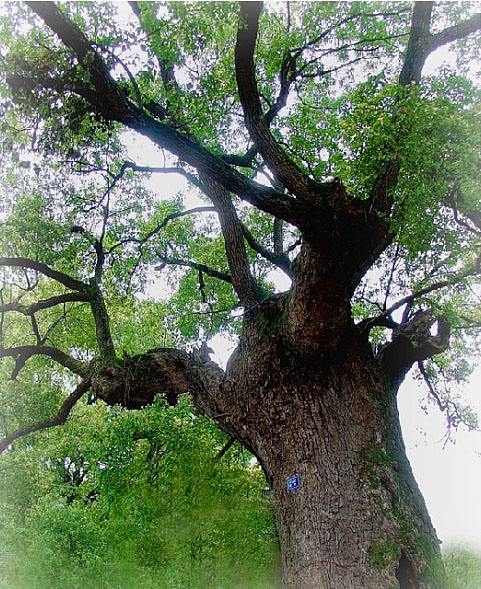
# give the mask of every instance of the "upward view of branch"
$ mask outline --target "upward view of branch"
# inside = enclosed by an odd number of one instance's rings
[[[14,441],[35,432],[62,425],[66,422],[73,408],[83,395],[89,390],[91,383],[89,379],[80,383],[64,402],[55,416],[49,419],[36,422],[28,426],[19,429],[8,435],[0,441],[0,454],[8,449]]]

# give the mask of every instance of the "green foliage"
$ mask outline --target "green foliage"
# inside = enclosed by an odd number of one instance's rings
[[[84,406],[78,409],[68,426],[16,448],[2,459],[0,489],[2,542],[0,560],[2,589],[54,589],[68,586],[83,589],[88,587],[128,589],[167,588],[239,587],[250,588],[269,587],[277,550],[270,508],[263,492],[265,481],[258,467],[248,466],[249,455],[237,447],[233,448],[217,463],[213,457],[227,440],[211,423],[194,415],[188,400],[184,398],[176,408],[169,408],[159,402],[145,410],[127,412],[102,406]]]
[[[478,589],[481,585],[481,556],[474,550],[463,546],[447,547],[444,553],[444,559],[448,580],[448,589]]]
[[[264,112],[276,101],[280,90],[279,72],[288,50],[297,54],[297,74],[289,100],[271,125],[272,132],[296,163],[319,182],[340,178],[352,197],[367,200],[382,168],[396,158],[401,165],[390,225],[395,238],[353,297],[353,316],[358,321],[378,314],[395,300],[449,277],[454,285],[416,299],[411,312],[428,306],[452,324],[452,349],[426,364],[426,371],[448,413],[448,424],[475,426],[474,417],[449,388],[470,376],[475,330],[480,324],[479,283],[470,273],[479,252],[479,232],[469,221],[479,210],[480,95],[468,62],[479,48],[471,38],[455,48],[456,69],[446,67],[411,88],[398,87],[399,57],[406,48],[410,3],[398,2],[312,2],[267,5],[262,15],[256,51],[256,73]],[[174,410],[161,405],[130,414],[101,406],[79,406],[67,428],[20,441],[2,460],[0,589],[125,588],[267,587],[276,552],[271,515],[262,491],[265,483],[258,469],[249,467],[247,454],[233,449],[217,464],[211,458],[226,440],[212,425],[194,414],[186,399]],[[73,89],[79,81],[88,87],[85,72],[55,36],[46,31],[23,3],[8,3],[9,15],[0,14],[0,186],[6,208],[1,219],[0,256],[28,256],[85,281],[94,274],[96,240],[102,240],[106,256],[102,286],[118,355],[135,355],[159,346],[189,346],[220,333],[231,336],[240,331],[238,301],[231,286],[185,265],[171,266],[165,259],[192,260],[224,273],[229,271],[217,216],[203,214],[164,221],[200,200],[192,183],[172,197],[164,177],[131,171],[124,161],[138,158],[128,151],[129,138],[117,124],[105,122]],[[231,2],[140,2],[142,31],[124,3],[67,2],[60,8],[81,26],[133,102],[156,103],[169,111],[164,123],[192,136],[215,153],[243,153],[249,144],[235,81],[234,52],[238,6]],[[10,430],[54,414],[74,382],[47,359],[32,358],[14,381],[9,380],[15,363],[7,357],[0,367],[2,428]],[[86,361],[99,354],[89,306],[69,304],[37,313],[38,330],[48,343]],[[2,270],[1,304],[19,299],[25,305],[63,293],[63,288],[30,272]],[[240,217],[261,246],[273,248],[273,217],[235,201]],[[35,340],[30,317],[6,315],[2,320],[0,347],[32,344]],[[473,557],[462,551],[445,556],[455,589],[466,568],[466,587],[480,586]],[[433,26],[454,24],[471,14],[471,3],[437,3]],[[269,282],[272,265],[248,248],[251,270],[267,294],[275,290]],[[371,563],[382,568],[398,555],[397,548],[381,541],[370,552]],[[392,460],[386,453],[367,452],[371,483],[379,484],[377,472]],[[384,345],[391,333],[381,326],[370,332],[374,348]],[[154,165],[182,166],[186,163],[156,151]],[[177,87],[162,82],[161,68],[175,67]],[[284,251],[297,240],[297,228],[284,226]],[[370,18],[370,12],[389,12],[388,17]],[[312,42],[323,31],[322,43]]]

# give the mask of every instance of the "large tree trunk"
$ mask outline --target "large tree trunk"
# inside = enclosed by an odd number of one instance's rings
[[[223,429],[243,442],[259,458],[270,486],[277,518],[282,560],[283,589],[442,589],[443,570],[438,541],[406,456],[401,434],[394,390],[379,361],[373,357],[366,337],[352,324],[347,328],[311,348],[293,344],[285,318],[288,301],[280,296],[257,308],[255,316],[246,322],[244,334],[224,373],[205,356],[162,348],[126,361],[124,365],[104,369],[93,378],[93,385],[100,397],[110,403],[118,402],[134,408],[149,404],[157,393],[164,393],[173,403],[178,393],[192,392],[199,411],[217,420]]]
[[[134,408],[149,404],[157,393],[167,394],[167,399],[174,403],[177,394],[191,392],[199,411],[217,420],[223,429],[244,443],[259,458],[270,486],[277,518],[282,560],[283,589],[442,589],[443,569],[437,538],[405,454],[396,404],[396,379],[387,373],[386,353],[376,360],[366,337],[341,309],[324,328],[319,327],[319,336],[297,337],[299,322],[297,317],[292,328],[289,296],[278,295],[261,304],[247,317],[239,346],[230,359],[225,373],[200,352],[189,354],[177,350],[161,349],[124,361],[122,365],[101,370],[92,380],[95,390],[104,400]],[[324,302],[334,300],[332,290]],[[336,318],[341,318],[335,330]]]
[[[410,468],[402,442],[395,398],[388,388],[368,347],[354,327],[335,349],[308,355],[286,345],[277,332],[271,319],[264,334],[257,324],[256,337],[250,337],[249,345],[243,342],[227,369],[227,389],[236,413],[225,420],[235,426],[241,438],[254,452],[262,464],[270,485],[277,518],[282,556],[283,584],[284,589],[383,589],[400,587],[404,589],[440,589],[443,573],[438,541]]]

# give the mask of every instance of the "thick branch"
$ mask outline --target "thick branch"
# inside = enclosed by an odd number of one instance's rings
[[[415,2],[412,15],[410,36],[400,77],[400,84],[405,85],[415,82],[419,82],[425,62],[429,54],[445,44],[462,39],[481,29],[481,14],[476,14],[465,21],[449,27],[433,35],[430,31],[431,16],[434,2]]]
[[[190,165],[202,171],[225,188],[264,211],[278,216],[296,225],[302,215],[303,207],[295,199],[252,181],[227,164],[221,157],[215,155],[189,136],[185,135],[155,119],[132,103],[119,89],[101,58],[92,48],[82,31],[50,2],[31,2],[28,4],[77,56],[89,73],[94,89],[85,87],[83,94],[94,110],[108,120],[120,122],[149,138],[157,145],[168,150]]]
[[[223,370],[208,358],[195,352],[191,354],[172,348],[157,348],[142,355],[124,359],[124,363],[111,366],[101,371],[92,378],[92,386],[98,397],[110,405],[119,404],[127,408],[137,409],[151,404],[157,395],[163,395],[173,405],[179,395],[188,393],[192,395],[195,405],[203,414],[213,417],[221,412],[217,404],[224,376]]]
[[[62,366],[81,376],[85,376],[88,371],[88,365],[76,359],[57,348],[43,345],[37,346],[32,346],[27,345],[23,346],[18,346],[10,348],[0,349],[0,359],[5,357],[20,358],[25,362],[30,358],[36,355],[42,355],[50,358]]]
[[[96,337],[102,359],[105,362],[111,362],[116,358],[115,349],[110,330],[109,324],[110,320],[102,293],[95,279],[92,278],[89,292],[90,296],[90,303],[96,330]]]
[[[75,279],[64,273],[54,270],[44,263],[22,257],[14,258],[0,257],[0,266],[15,267],[20,267],[33,270],[53,279],[70,289],[83,293],[87,292],[88,285],[80,281]]]
[[[311,200],[319,187],[288,157],[275,140],[270,131],[268,121],[263,115],[261,103],[255,75],[254,54],[258,31],[258,22],[262,6],[262,2],[241,2],[240,15],[235,52],[236,79],[240,99],[243,109],[246,126],[253,140],[262,156],[269,166],[279,177],[284,186],[292,193],[307,200]]]
[[[430,52],[448,43],[465,38],[467,36],[477,31],[481,30],[481,13],[477,13],[465,21],[453,26],[449,27],[438,33],[433,35],[430,47]]]
[[[203,190],[213,203],[218,213],[222,232],[227,259],[232,278],[232,283],[242,305],[248,308],[254,307],[261,297],[260,290],[250,270],[249,262],[245,246],[243,229],[230,195],[223,187],[207,178],[202,178],[203,184]]]
[[[414,4],[411,21],[411,30],[403,65],[399,80],[401,85],[406,85],[412,82],[419,82],[425,61],[430,51],[431,38],[430,29],[431,16],[434,2],[421,2],[419,1]]]
[[[0,453],[7,449],[14,441],[29,434],[46,429],[62,425],[65,423],[72,409],[79,400],[90,388],[90,380],[85,380],[77,386],[61,406],[55,417],[45,420],[37,422],[23,428],[17,430],[0,441]]]
[[[381,348],[378,354],[378,358],[385,374],[393,389],[397,390],[407,373],[414,363],[423,361],[446,350],[449,345],[451,328],[449,323],[444,317],[436,318],[431,310],[419,311],[407,322],[394,329],[392,340]],[[431,328],[437,321],[437,333],[433,336],[430,332]]]

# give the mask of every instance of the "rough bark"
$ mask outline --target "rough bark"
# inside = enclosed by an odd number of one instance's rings
[[[245,324],[241,341],[224,372],[199,352],[188,354],[168,349],[153,350],[145,355],[129,359],[120,367],[105,369],[91,380],[98,396],[109,402],[137,408],[150,403],[156,394],[163,394],[173,403],[179,393],[190,393],[198,409],[218,422],[224,430],[251,450],[260,461],[270,486],[277,519],[282,555],[282,576],[284,589],[374,589],[399,587],[403,589],[439,589],[442,585],[442,567],[437,539],[405,454],[396,406],[395,392],[377,360],[372,355],[366,338],[351,322],[344,323],[336,340],[321,326],[322,347],[305,349],[292,345],[288,324],[289,296],[281,295],[259,304]],[[299,488],[291,493],[287,488],[289,477],[299,476]]]

